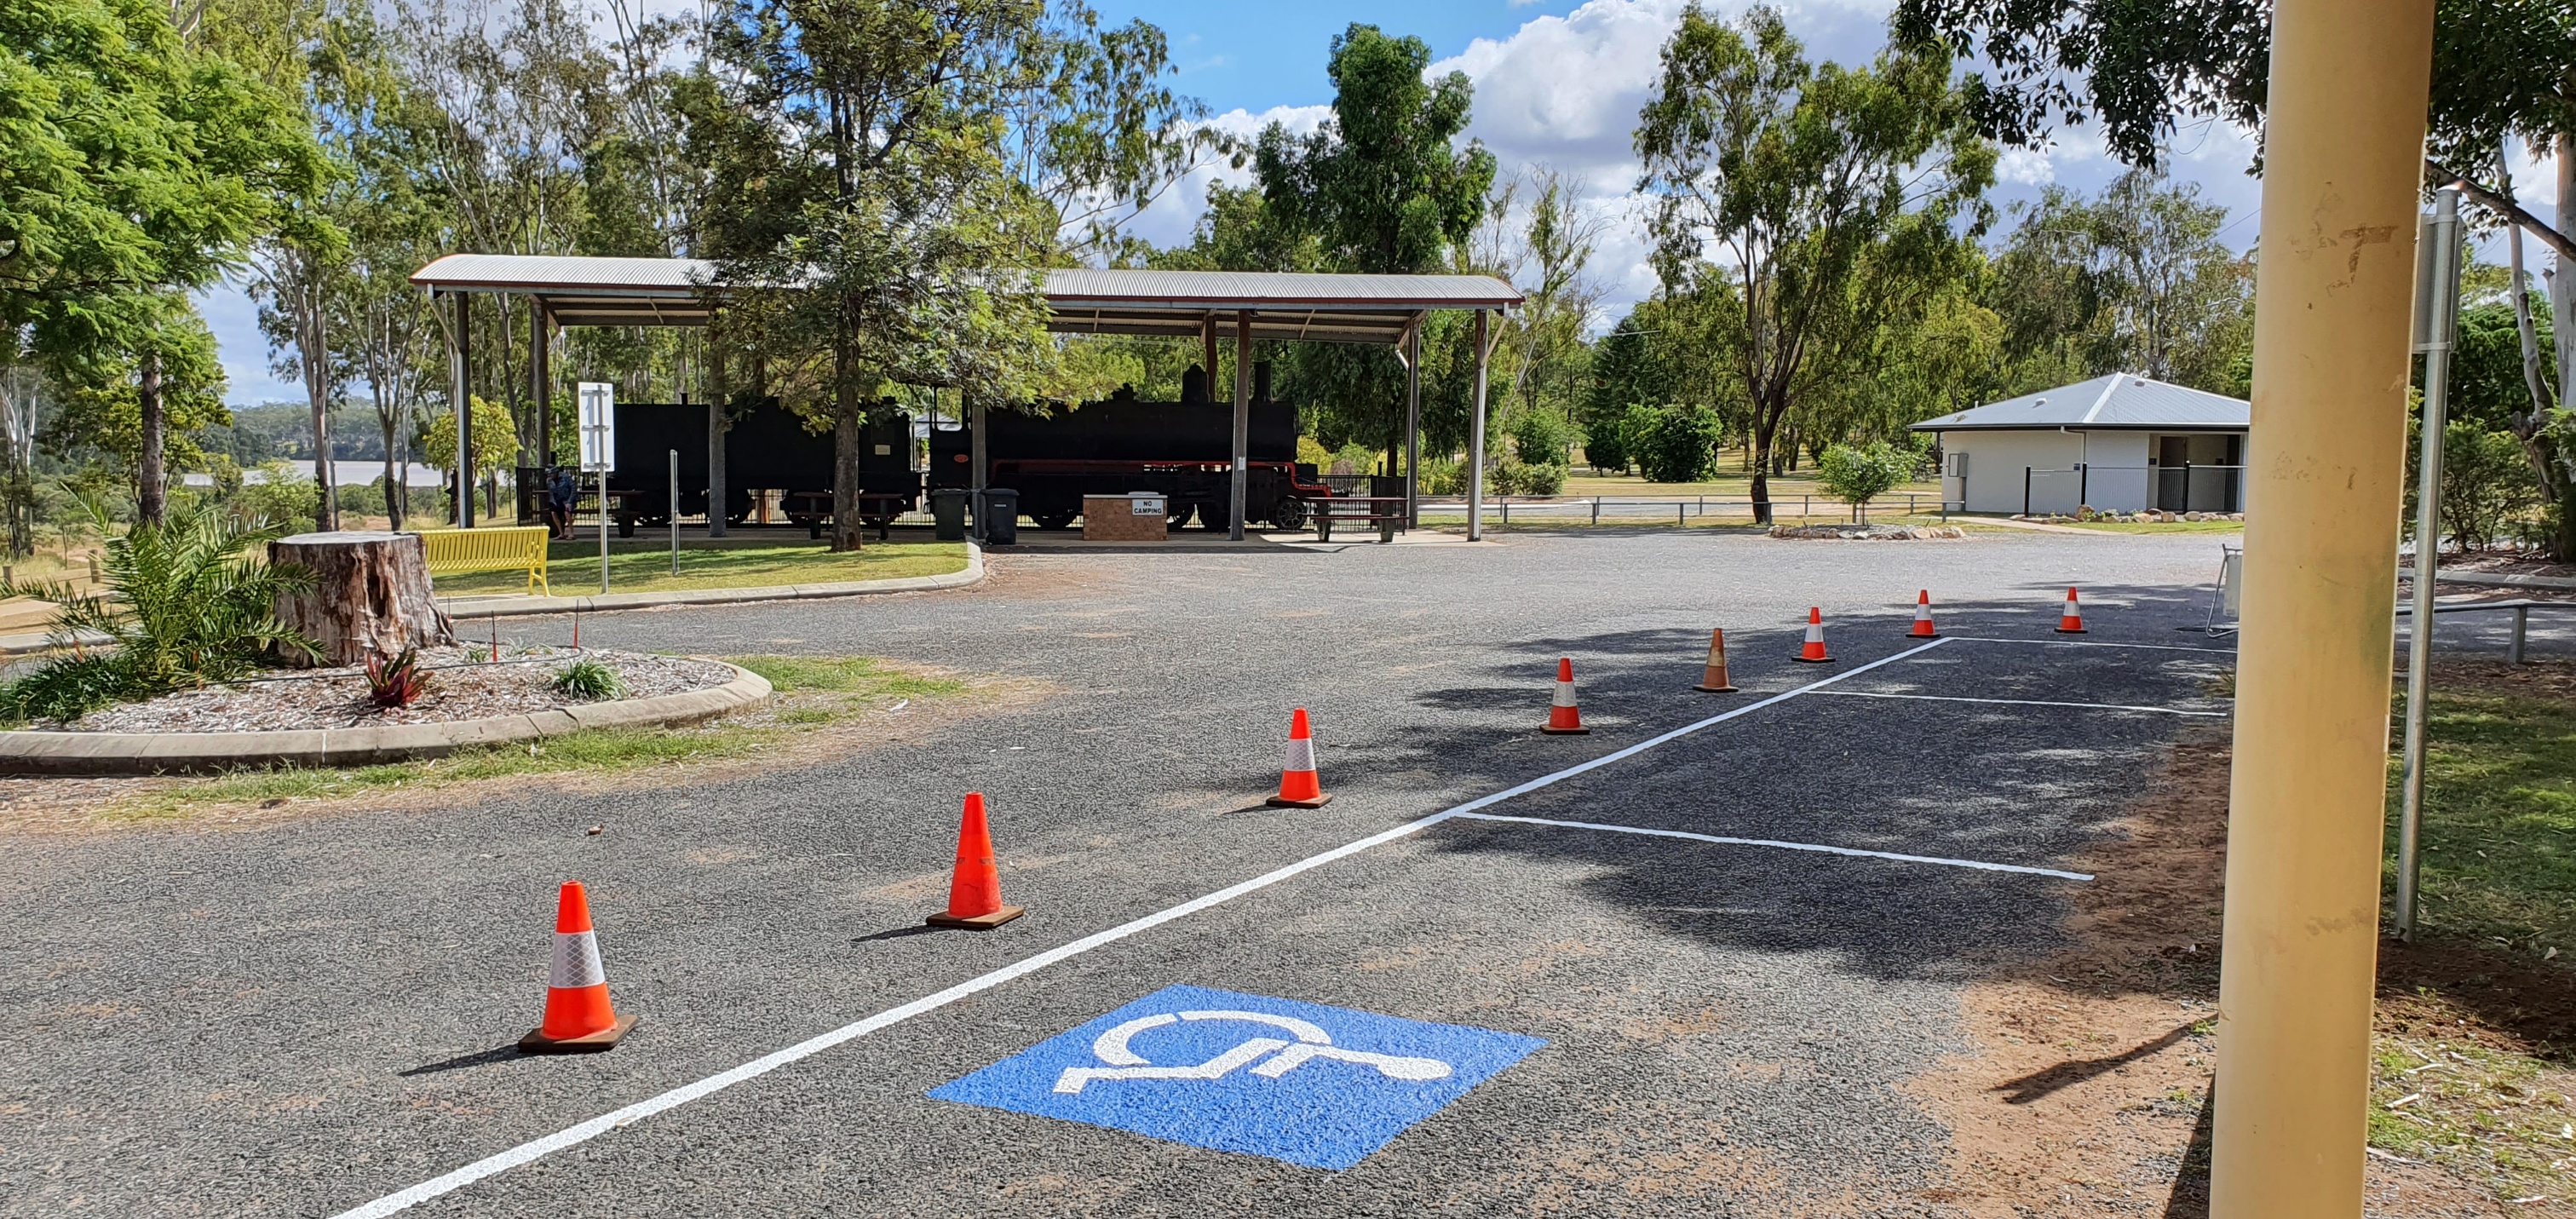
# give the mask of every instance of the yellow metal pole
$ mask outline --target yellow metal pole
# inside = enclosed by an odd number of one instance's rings
[[[2211,1214],[2214,1219],[2349,1219],[2361,1215],[2371,1019],[2387,775],[2395,568],[2409,363],[2409,318],[2434,0],[2276,0],[2257,285],[2245,572],[2226,890]]]

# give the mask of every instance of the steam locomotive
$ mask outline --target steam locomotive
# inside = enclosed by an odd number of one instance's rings
[[[1079,516],[1083,496],[1151,491],[1168,498],[1168,527],[1179,529],[1195,517],[1208,529],[1230,526],[1232,404],[1211,400],[1204,375],[1195,365],[1184,375],[1179,403],[1144,402],[1127,392],[1043,417],[1000,411],[987,412],[986,486],[1017,489],[1021,514],[1047,529],[1065,529]],[[616,432],[617,468],[608,481],[621,536],[670,522],[669,454],[679,453],[679,512],[691,516],[708,511],[706,404],[618,403]],[[834,447],[832,435],[808,431],[802,418],[772,400],[733,423],[725,441],[726,520],[740,525],[755,513],[754,490],[780,491],[789,521],[814,530],[829,513]],[[865,523],[877,526],[883,513],[917,508],[925,490],[974,486],[972,429],[942,425],[931,429],[928,476],[912,468],[913,424],[908,414],[871,419],[859,440],[859,491],[874,497]],[[1313,466],[1295,462],[1297,431],[1294,405],[1270,399],[1268,364],[1256,364],[1247,443],[1246,520],[1295,529],[1309,520],[1308,501],[1332,495]]]

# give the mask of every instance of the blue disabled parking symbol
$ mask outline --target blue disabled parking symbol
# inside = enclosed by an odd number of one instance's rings
[[[1175,986],[1156,992],[1016,1055],[929,1091],[934,1098],[1076,1121],[1208,1148],[1253,1154],[1323,1169],[1348,1169],[1401,1133],[1545,1043],[1533,1037],[1199,987]]]

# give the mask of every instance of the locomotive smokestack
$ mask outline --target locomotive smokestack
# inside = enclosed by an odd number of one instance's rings
[[[1194,362],[1182,373],[1179,400],[1182,404],[1203,404],[1209,401],[1206,371]]]

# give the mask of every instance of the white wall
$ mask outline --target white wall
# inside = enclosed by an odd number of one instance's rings
[[[2083,458],[2083,438],[2075,434],[2055,431],[1979,431],[1942,432],[1944,454],[1966,454],[1968,471],[1964,479],[1944,477],[1944,495],[1965,501],[1966,512],[2015,514],[2023,511],[2026,467],[2038,470],[2070,469]],[[2033,513],[2072,512],[2077,506],[2077,476],[2071,474],[2035,474],[2030,481],[2030,506]]]
[[[2148,433],[2132,431],[2085,433],[2085,461],[2091,468],[2084,482],[2087,502],[2098,511],[2134,512],[2149,507],[2151,490],[2147,466],[2150,453]]]

